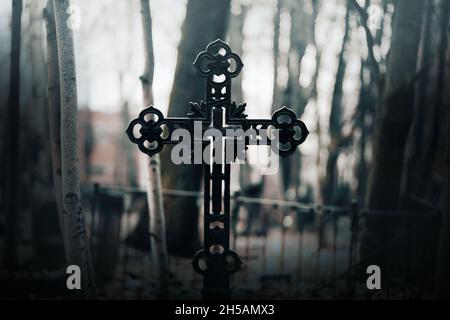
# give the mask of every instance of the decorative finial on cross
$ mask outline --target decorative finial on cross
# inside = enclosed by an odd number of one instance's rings
[[[206,92],[205,97],[206,101],[215,100],[230,100],[231,94],[231,79],[237,77],[243,68],[243,64],[240,58],[236,53],[232,52],[229,46],[219,39],[207,45],[206,50],[198,54],[193,64],[197,69],[200,75],[206,78]]]
[[[126,131],[131,141],[137,144],[140,150],[150,156],[160,152],[166,144],[180,144],[180,136],[172,134],[179,128],[195,136],[195,125],[199,123],[202,135],[211,127],[222,133],[231,128],[239,128],[243,130],[252,130],[252,136],[267,145],[277,142],[278,154],[285,157],[293,153],[300,144],[304,142],[309,132],[303,122],[298,119],[292,110],[284,107],[274,112],[271,119],[247,119],[245,112],[246,104],[237,104],[231,101],[231,79],[238,76],[243,67],[240,57],[225,43],[218,39],[207,46],[206,50],[200,53],[195,60],[194,65],[205,80],[205,101],[190,104],[191,111],[186,118],[165,118],[159,110],[151,106],[143,110],[136,119],[131,121]],[[229,248],[230,236],[230,163],[225,161],[227,149],[214,149],[216,156],[213,161],[203,161],[204,171],[204,249],[196,253],[192,262],[195,271],[204,277],[202,294],[204,299],[228,299],[231,294],[229,276],[239,270],[242,263],[237,254]],[[200,146],[202,153],[212,142],[208,139],[194,139],[190,144]],[[278,131],[278,142],[272,138],[260,139],[270,126]],[[226,135],[224,138],[230,140],[236,145],[239,139],[246,147],[249,143],[247,138]]]

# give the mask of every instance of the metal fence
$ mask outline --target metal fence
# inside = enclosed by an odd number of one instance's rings
[[[440,216],[439,212],[402,212],[370,211],[360,208],[355,201],[347,207],[339,207],[241,196],[237,193],[232,196],[232,231],[231,246],[240,256],[244,263],[242,269],[232,277],[233,298],[328,298],[423,298],[432,294],[434,274],[433,267],[436,256]],[[131,188],[105,187],[96,186],[87,197],[91,201],[87,219],[91,229],[91,243],[97,279],[102,296],[116,298],[152,298],[154,294],[154,267],[151,261],[148,217],[145,210],[146,195],[143,190]],[[202,278],[193,272],[189,259],[170,256],[170,293],[172,298],[199,298]],[[381,256],[383,263],[384,290],[369,291],[366,286],[366,268],[370,264],[379,260]],[[364,230],[370,220],[386,230],[386,239],[376,239],[377,245],[370,251],[361,249],[363,235],[370,242],[370,230]],[[201,209],[202,193],[179,190],[164,190],[164,197],[192,197],[197,199]]]

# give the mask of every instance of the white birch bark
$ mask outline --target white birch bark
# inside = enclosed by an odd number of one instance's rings
[[[80,267],[82,274],[82,285],[83,291],[87,297],[93,297],[95,293],[95,287],[87,236],[81,202],[79,171],[79,161],[77,151],[77,91],[74,46],[72,30],[68,26],[69,12],[70,0],[53,0],[58,51],[61,104],[61,169],[63,209],[65,228],[68,238],[68,250],[69,264],[74,264]]]
[[[156,294],[158,299],[168,299],[169,276],[168,255],[167,251],[166,238],[165,218],[164,213],[162,188],[160,168],[160,160],[159,155],[154,155],[150,160],[148,166],[147,192],[150,220],[151,247],[152,253],[152,259],[156,266]],[[149,0],[141,0],[141,11],[144,39],[145,61],[145,69],[143,75],[140,77],[142,86],[144,104],[147,106],[151,105],[153,101],[152,87],[154,70],[154,59],[152,35],[152,23],[149,2]]]
[[[57,204],[58,216],[64,244],[64,248],[66,256],[66,260],[68,260],[67,235],[64,228],[64,219],[62,202],[61,175],[61,136],[60,123],[61,119],[60,108],[60,96],[59,73],[59,64],[55,25],[53,4],[52,0],[48,0],[44,12],[44,17],[46,25],[47,39],[47,109],[49,128],[50,144],[52,168],[52,174],[53,178],[56,204]]]

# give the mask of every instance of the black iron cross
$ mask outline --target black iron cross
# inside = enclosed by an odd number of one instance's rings
[[[207,46],[206,51],[201,52],[197,57],[194,64],[202,77],[206,78],[206,87],[205,100],[198,103],[190,103],[191,112],[184,118],[165,118],[159,110],[151,106],[143,110],[136,119],[132,120],[126,131],[131,141],[137,144],[140,150],[150,156],[160,152],[165,144],[177,144],[181,141],[172,138],[172,133],[177,129],[186,129],[194,136],[194,122],[201,122],[203,132],[211,127],[220,130],[223,134],[227,128],[240,128],[244,130],[253,129],[259,137],[262,128],[267,130],[269,126],[278,130],[279,148],[278,154],[285,157],[293,153],[298,145],[305,141],[308,131],[304,123],[298,119],[293,111],[285,107],[274,112],[271,119],[247,119],[245,112],[246,103],[238,105],[231,101],[231,79],[239,75],[243,65],[239,56],[231,50],[227,44],[218,39]],[[230,275],[239,270],[242,263],[237,254],[229,248],[230,232],[230,164],[216,159],[224,160],[225,151],[221,151],[219,157],[209,163],[203,163],[204,169],[204,249],[196,253],[192,262],[195,271],[204,276],[202,295],[204,299],[227,299],[231,296],[230,283]],[[201,144],[202,151],[209,144],[210,140],[198,139],[190,142],[195,149],[194,144]],[[244,144],[248,146],[248,139],[244,139]],[[239,138],[231,137],[236,143]],[[265,144],[272,144],[269,138]]]

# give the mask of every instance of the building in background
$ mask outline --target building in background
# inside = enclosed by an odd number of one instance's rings
[[[121,112],[108,112],[90,111],[87,107],[79,110],[78,123],[78,130],[79,134],[78,141],[80,173],[81,184],[85,185],[93,183],[97,183],[101,185],[115,185],[119,186],[136,185],[136,180],[138,169],[138,161],[136,152],[129,148],[125,131],[127,123]]]

